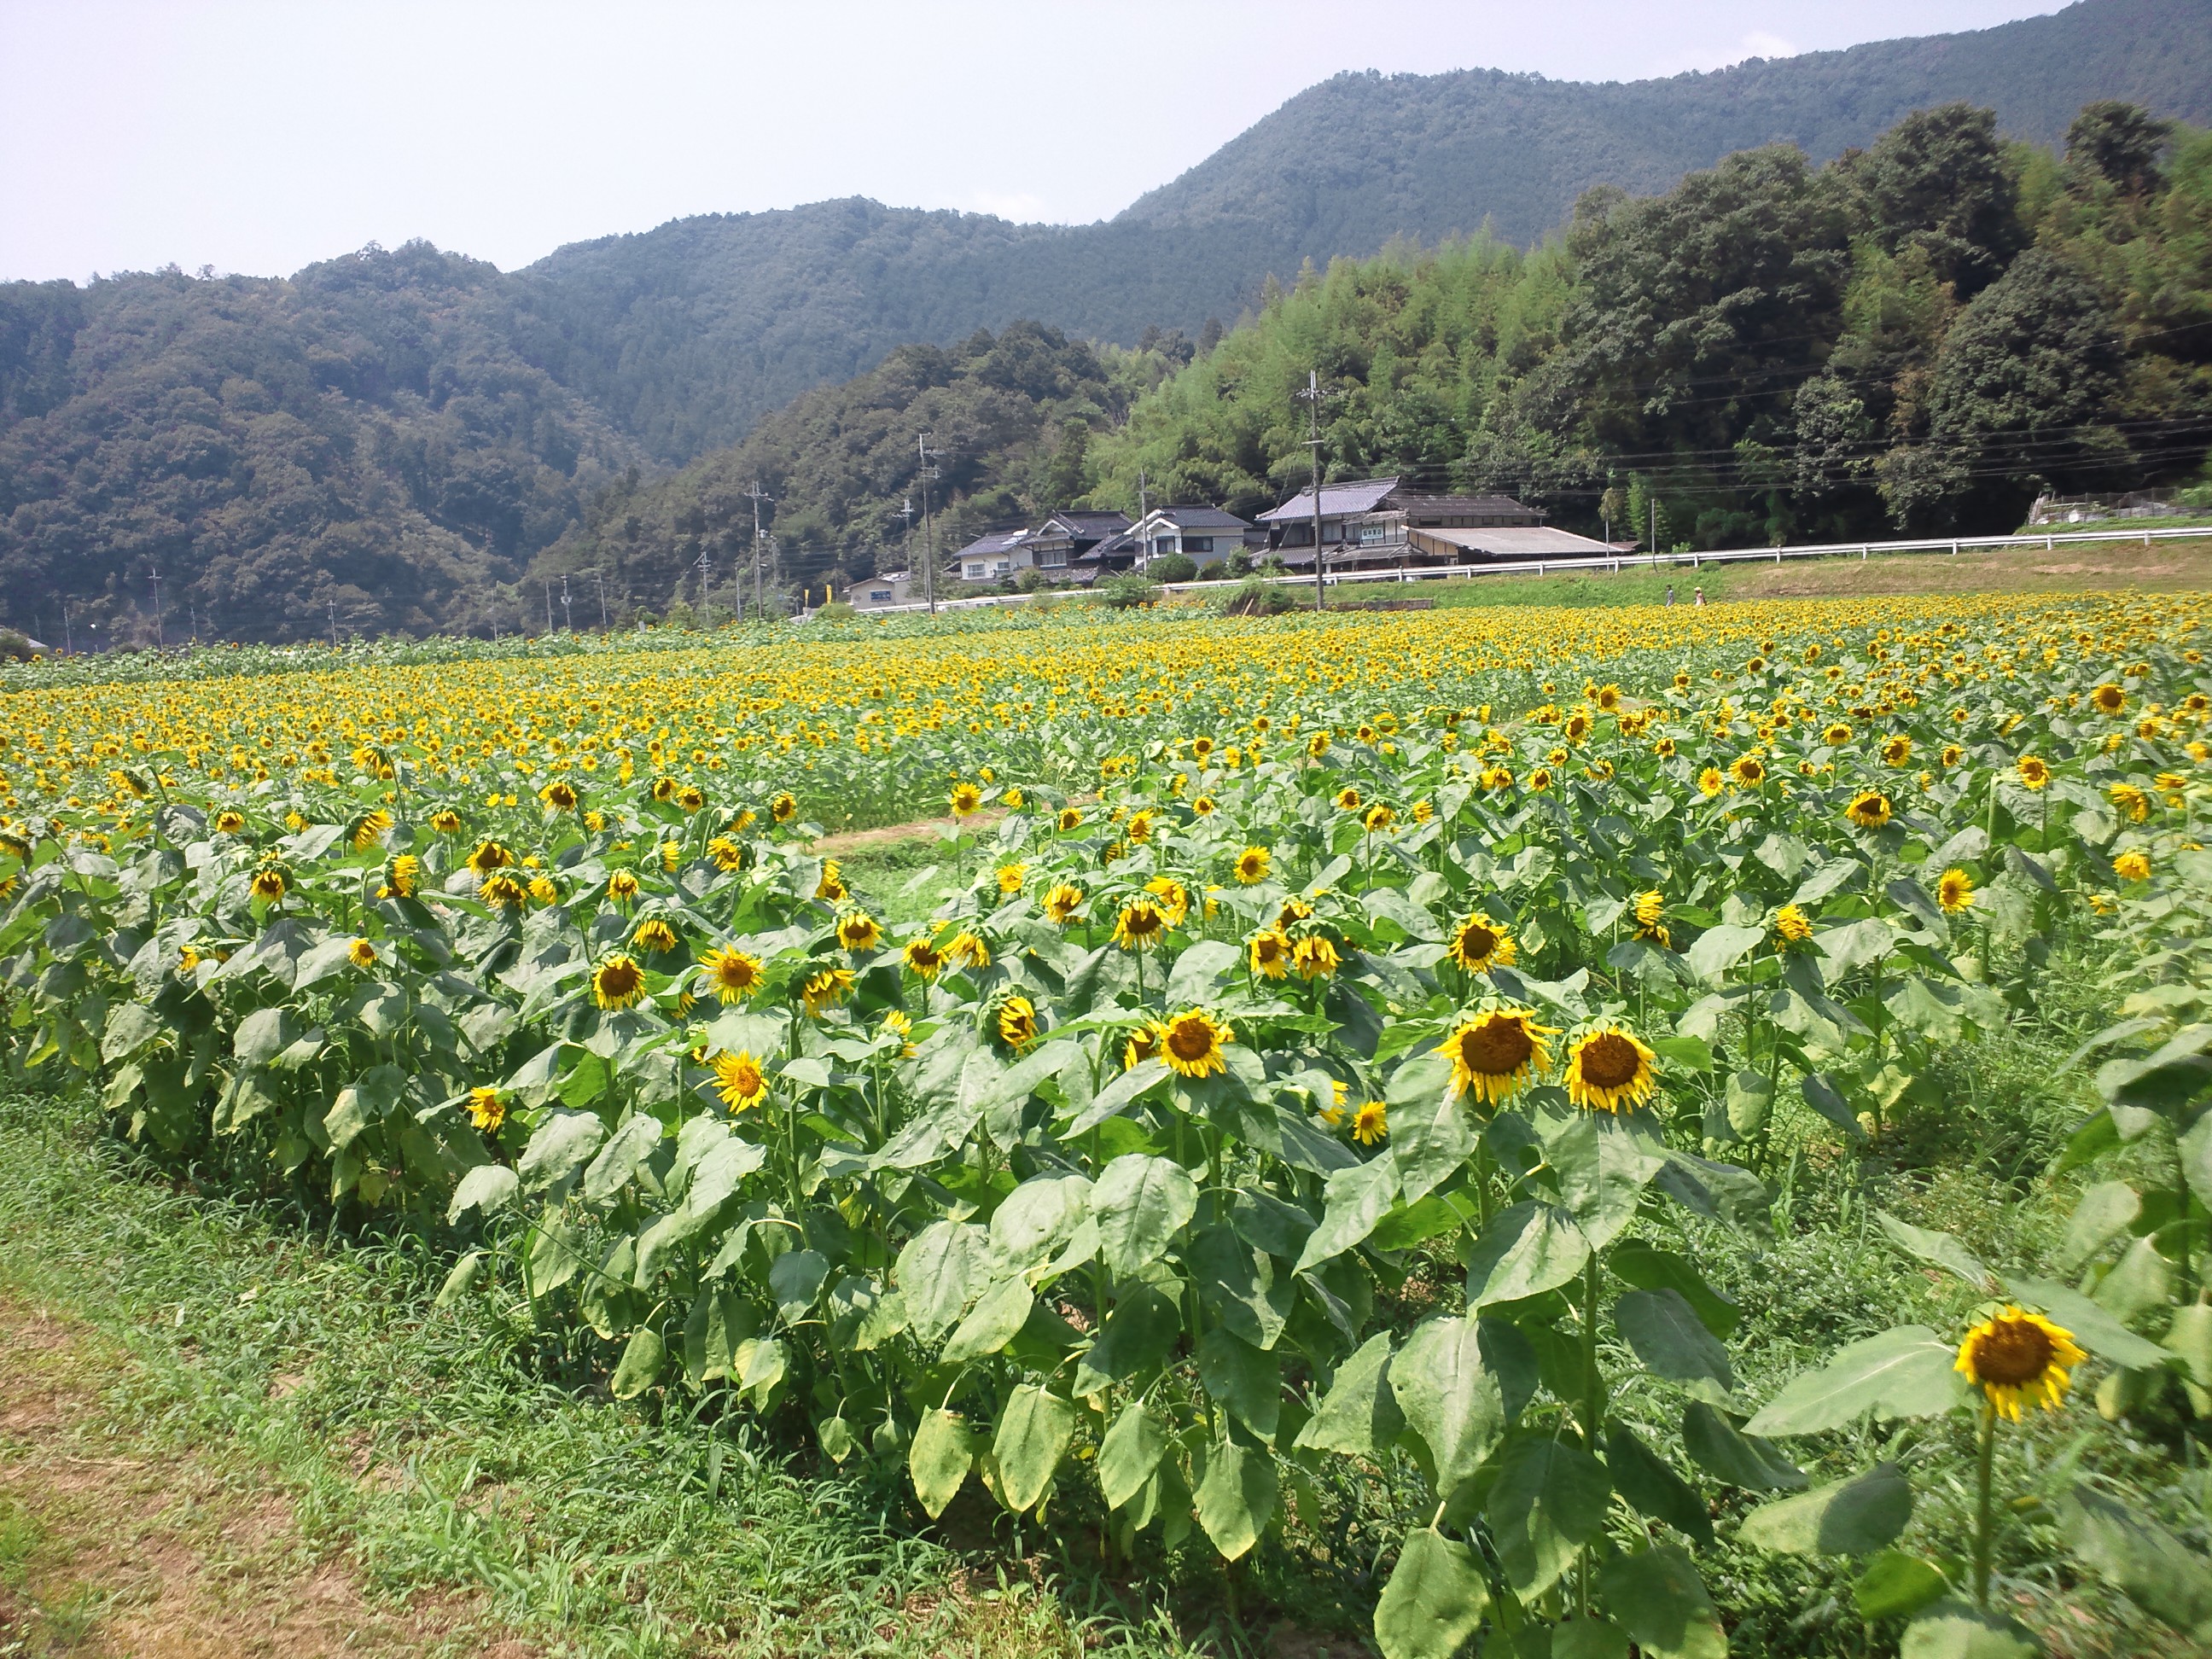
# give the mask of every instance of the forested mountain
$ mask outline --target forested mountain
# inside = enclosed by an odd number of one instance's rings
[[[1243,222],[1273,242],[1286,239],[1320,260],[1336,253],[1368,254],[1400,233],[1431,241],[1484,228],[1524,248],[1560,223],[1583,191],[1605,184],[1649,195],[1735,151],[1786,142],[1821,162],[1870,140],[1913,111],[1960,100],[1993,109],[2006,135],[2054,147],[2082,104],[2116,98],[2201,125],[2212,121],[2212,0],[2090,0],[2056,13],[1972,33],[1886,41],[1632,83],[1584,83],[1480,70],[1432,76],[1343,74],[1300,94],[1177,179],[1143,197],[1114,222],[1164,227]]]
[[[1304,263],[1492,226],[1481,256],[1534,274],[1509,302],[1543,320],[1542,284],[1607,257],[1604,242],[1507,256],[1565,218],[1583,185],[1654,191],[1743,144],[1794,140],[1814,162],[1872,139],[1899,112],[1954,94],[1996,108],[2000,132],[2051,140],[2091,95],[2137,99],[2154,112],[2212,119],[2212,0],[2084,0],[2060,13],[1973,33],[1887,43],[1663,81],[1595,87],[1490,74],[1340,78],[1297,98],[1206,162],[1109,222],[1071,228],[836,201],[778,213],[702,216],[568,248],[514,274],[424,246],[367,251],[277,280],[149,273],[76,284],[0,283],[0,624],[57,634],[63,600],[115,637],[152,637],[198,614],[202,632],[285,638],[322,631],[488,625],[516,610],[501,586],[582,520],[586,500],[729,446],[807,388],[843,382],[908,343],[946,347],[1031,318],[1073,339],[1131,343],[1152,326],[1212,341],[1222,322],[1262,313]],[[1589,334],[1568,355],[1534,335],[1463,365],[1449,410],[1384,398],[1374,417],[1535,457],[1577,453],[1556,409],[1504,428],[1478,382],[1567,407],[1580,393],[1569,369],[1616,374]],[[1872,258],[1827,204],[1831,185],[1807,185],[1806,304],[1875,292]],[[888,482],[869,500],[826,481],[793,497],[823,514],[783,544],[852,558],[879,539]],[[1905,259],[1889,304],[1935,314],[1970,297],[1974,273],[1923,271]],[[976,483],[1021,500],[1034,435],[984,445],[1014,471]],[[1110,398],[1083,415],[1055,392],[1038,419],[1106,434]],[[1674,210],[1725,238],[1736,210],[1720,198]],[[1905,426],[1943,406],[1892,376]],[[2092,253],[2069,255],[2109,289],[2128,252]],[[1605,443],[1661,443],[1610,414]],[[1248,493],[1271,463],[1251,453],[1237,460]],[[1929,485],[1913,496],[1937,515],[1959,493]],[[1891,421],[1888,395],[1869,392],[1867,421]],[[1590,223],[1661,210],[1587,209]]]
[[[775,532],[762,573],[769,587],[836,584],[919,561],[923,545],[918,434],[927,432],[938,477],[929,483],[936,548],[942,556],[984,529],[1065,505],[1091,487],[1090,441],[1124,421],[1132,401],[1191,358],[1192,343],[1175,334],[1134,350],[1091,346],[1034,322],[1018,322],[995,334],[981,330],[956,346],[902,345],[872,371],[839,386],[814,389],[760,422],[742,444],[707,457],[674,477],[611,489],[592,501],[580,526],[538,562],[539,580],[587,570],[600,573],[626,602],[750,605],[756,486],[774,499],[763,511]]]
[[[153,640],[155,582],[161,584],[162,637],[289,638],[475,626],[492,592],[575,520],[586,499],[643,458],[587,404],[519,356],[485,319],[479,301],[502,279],[492,266],[416,245],[392,252],[373,249],[307,269],[288,281],[161,273],[90,283],[12,284],[0,299],[0,621],[57,640]]]
[[[2066,159],[2000,141],[1990,113],[1956,104],[1908,117],[1873,145],[1817,169],[1787,145],[1745,151],[1654,198],[1599,188],[1583,198],[1562,240],[1527,255],[1492,238],[1339,264],[1304,283],[1136,405],[1127,423],[1091,449],[1099,504],[1133,501],[1140,466],[1156,493],[1251,509],[1305,482],[1304,412],[1291,396],[1316,366],[1328,391],[1325,435],[1336,476],[1402,471],[1441,486],[1516,493],[1575,527],[1648,536],[1668,546],[1755,545],[1772,539],[2014,530],[2039,488],[2114,490],[2198,478],[2212,438],[2212,133],[2170,131],[2129,106],[2105,102],[2085,108],[2068,135]]]

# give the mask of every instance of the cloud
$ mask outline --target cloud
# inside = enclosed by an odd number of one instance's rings
[[[1766,31],[1753,31],[1744,36],[1741,41],[1742,56],[1771,58],[1795,57],[1802,49],[1793,43]]]

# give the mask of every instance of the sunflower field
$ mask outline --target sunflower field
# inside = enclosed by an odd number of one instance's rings
[[[2175,1423],[2185,1462],[2211,1407],[2212,856],[2200,847],[2212,726],[2199,598],[1982,598],[1237,620],[1158,613],[553,656],[507,653],[15,689],[0,729],[0,1000],[13,1074],[88,1079],[122,1137],[234,1188],[426,1234],[452,1254],[442,1303],[480,1297],[644,1407],[754,1415],[836,1467],[896,1477],[924,1516],[985,1500],[1042,1531],[1083,1532],[1135,1580],[1212,1561],[1233,1612],[1244,1558],[1273,1548],[1363,1586],[1387,1659],[1451,1659],[1482,1633],[1516,1656],[1719,1656],[1735,1615],[1710,1566],[1717,1541],[1844,1567],[1838,1626],[1916,1656],[2036,1651],[1992,1583],[2021,1507],[1996,1477],[2000,1446],[2051,1413]],[[1970,1296],[1974,1313],[1822,1347],[1778,1389],[1747,1389],[1730,1350],[1746,1308],[1713,1280],[1770,1241],[1779,1195],[1904,1133],[1948,1064],[2035,1008],[2063,939],[2113,962],[2112,1023],[2077,1056],[2087,1101],[2057,1172],[2083,1183],[2058,1264],[1984,1264],[1960,1240],[1862,1202],[1857,1237]],[[2038,1519],[2068,1564],[2185,1632],[2212,1634],[2212,1570],[2176,1530],[2114,1498],[2078,1454]],[[938,862],[900,891],[861,890],[827,831],[935,817]]]

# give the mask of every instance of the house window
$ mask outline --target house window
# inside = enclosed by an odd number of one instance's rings
[[[971,579],[981,580],[986,576],[986,566],[980,562],[971,562],[967,566],[966,572],[968,577]]]
[[[891,602],[893,595],[890,589],[871,589],[868,597],[871,603],[885,604]]]
[[[1183,550],[1192,553],[1209,553],[1213,550],[1214,538],[1209,536],[1200,537],[1185,536],[1182,540]]]
[[[1067,562],[1067,550],[1064,547],[1040,548],[1036,553],[1036,562],[1040,567],[1050,568],[1064,568]]]
[[[995,574],[1002,577],[1011,573],[1012,568],[1011,561],[1002,560],[996,562]]]

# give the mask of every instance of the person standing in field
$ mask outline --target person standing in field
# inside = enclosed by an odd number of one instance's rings
[[[1693,608],[1705,608],[1707,603],[1701,586],[1694,589]]]

